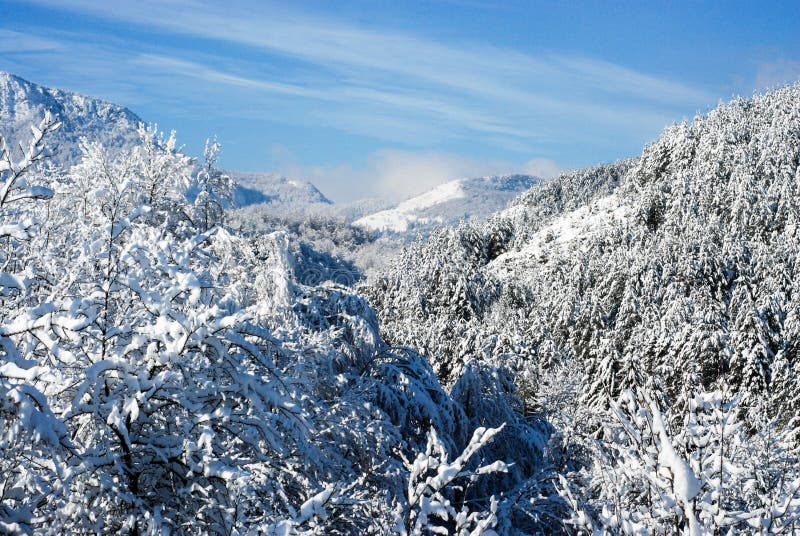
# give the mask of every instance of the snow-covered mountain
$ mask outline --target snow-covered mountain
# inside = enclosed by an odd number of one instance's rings
[[[454,181],[380,213],[370,200],[337,209],[311,184],[274,175],[236,174],[246,207],[225,215],[218,205],[230,184],[208,169],[197,177],[202,193],[195,200],[181,194],[193,162],[166,145],[83,160],[62,184],[26,159],[0,166],[0,445],[0,530],[4,534],[84,533],[451,534],[796,534],[800,521],[800,149],[800,83],[670,126],[636,158],[565,173],[543,183],[525,175]],[[4,95],[8,116],[59,103],[18,84]],[[414,231],[454,223],[463,217],[471,223],[437,229],[389,263],[386,255]],[[367,211],[382,235],[334,217],[338,210]],[[345,252],[384,260],[366,282]],[[32,155],[47,142],[52,122],[33,129]],[[527,190],[485,221],[476,221],[521,188]],[[64,114],[100,116],[93,107],[73,105]]]
[[[327,206],[333,204],[312,183],[299,179],[286,177],[279,174],[230,171],[226,173],[233,179],[237,186],[234,192],[234,203],[236,207],[244,207],[252,205],[266,204],[271,211],[282,211],[321,206]]]
[[[137,138],[137,127],[142,121],[137,115],[125,107],[102,100],[59,89],[47,88],[28,81],[11,73],[0,71],[0,132],[11,140],[26,139],[30,133],[29,126],[39,121],[47,109],[63,124],[49,141],[58,146],[53,160],[58,163],[74,162],[80,155],[78,143],[81,137],[85,137],[90,141],[99,141],[112,150],[134,143]]]
[[[349,222],[353,222],[366,216],[392,208],[395,204],[382,198],[365,198],[343,203],[338,203],[334,205],[334,211],[337,216]]]
[[[367,231],[377,231],[395,236],[408,237],[429,233],[435,227],[454,225],[463,220],[480,221],[503,207],[512,199],[538,182],[537,178],[524,175],[513,175],[465,179],[449,182],[395,206],[380,200],[363,200],[336,206],[314,185],[307,181],[278,174],[228,171],[237,185],[234,194],[235,207],[246,207],[250,210],[267,210],[271,215],[291,214],[296,216],[305,214],[326,215],[350,221]],[[137,143],[137,126],[144,121],[125,107],[103,100],[60,89],[44,87],[7,72],[0,71],[0,132],[10,140],[23,139],[29,135],[29,128],[49,110],[63,125],[51,138],[49,143],[57,147],[53,162],[70,166],[80,158],[79,139],[98,141],[113,151]]]
[[[514,229],[514,238],[505,251],[487,264],[487,271],[502,281],[510,277],[525,277],[536,272],[540,267],[568,251],[584,253],[595,238],[615,226],[623,225],[634,216],[635,211],[630,202],[620,195],[619,190],[624,175],[636,163],[636,159],[626,159],[615,163],[581,169],[566,173],[526,192],[492,217],[493,225],[507,225]]]
[[[540,182],[538,178],[526,175],[504,175],[497,176],[463,179],[448,182],[417,196],[402,202],[392,208],[362,217],[354,222],[355,225],[371,230],[394,234],[405,234],[409,236],[419,234],[428,234],[433,228],[454,225],[461,221],[481,221],[503,207],[512,199]]]

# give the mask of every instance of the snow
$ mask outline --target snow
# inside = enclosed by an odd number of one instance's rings
[[[234,207],[244,207],[263,204],[271,210],[282,212],[291,212],[306,211],[310,208],[322,208],[333,204],[310,182],[271,173],[261,173],[226,171],[236,184],[234,192]]]
[[[362,227],[369,230],[399,234],[413,232],[419,232],[424,235],[435,227],[441,225],[455,225],[462,220],[479,220],[487,218],[495,211],[500,209],[520,193],[535,185],[539,179],[524,175],[507,175],[453,180],[400,203],[394,207],[365,216],[355,221],[354,225]]]
[[[490,263],[489,269],[501,278],[520,273],[519,266],[529,262],[540,262],[548,251],[569,247],[579,247],[583,239],[602,232],[612,226],[623,222],[630,217],[632,209],[621,202],[617,194],[612,194],[583,207],[555,218],[550,224],[541,228],[528,243],[521,248],[504,253]],[[501,212],[503,217],[514,219],[521,217],[526,207],[518,205]]]
[[[675,450],[666,431],[662,416],[656,404],[651,401],[650,406],[653,418],[653,433],[659,438],[659,463],[668,468],[671,474],[675,496],[683,505],[686,516],[689,522],[688,533],[692,536],[700,536],[702,532],[694,510],[693,499],[700,493],[701,484],[686,460],[679,456]]]
[[[63,128],[48,138],[48,147],[59,147],[51,160],[60,164],[72,164],[80,157],[79,140],[84,136],[89,142],[100,141],[113,152],[122,148],[131,146],[137,139],[136,126],[143,121],[130,110],[116,104],[58,89],[47,88],[30,82],[10,73],[0,71],[0,132],[10,140],[26,140],[31,134],[30,125],[40,119],[46,110],[51,111],[56,119],[63,123]]]
[[[334,491],[334,486],[328,486],[327,488],[310,498],[301,505],[300,510],[300,516],[297,522],[300,523],[310,519],[315,516],[324,519],[327,517],[324,507],[330,498]]]
[[[302,282],[299,275],[315,252],[296,247],[288,231],[241,236],[231,227],[169,226],[193,206],[177,194],[186,169],[177,163],[164,176],[124,171],[156,168],[138,152],[108,161],[88,155],[47,204],[30,200],[47,196],[34,172],[17,181],[16,164],[0,169],[8,201],[29,199],[0,214],[0,261],[0,524],[0,532],[38,533],[54,525],[68,533],[169,531],[287,534],[371,533],[484,535],[557,532],[565,523],[584,533],[662,534],[743,533],[748,525],[765,533],[790,533],[800,520],[800,483],[795,416],[796,365],[785,344],[797,333],[798,304],[775,290],[790,285],[796,240],[763,245],[741,222],[725,256],[746,244],[753,254],[723,262],[690,240],[710,230],[707,218],[692,219],[690,208],[717,214],[753,197],[765,215],[773,209],[772,192],[790,192],[796,181],[796,137],[800,108],[795,105],[791,123],[760,136],[789,133],[784,163],[794,166],[781,183],[768,162],[780,153],[764,142],[763,161],[749,164],[760,137],[744,135],[742,165],[730,177],[767,179],[765,198],[747,182],[722,205],[701,205],[686,192],[665,215],[667,233],[627,224],[646,198],[626,187],[626,199],[577,179],[558,190],[535,189],[486,225],[458,229],[412,251],[372,288]],[[389,229],[419,232],[427,225],[483,217],[532,182],[528,176],[456,180],[366,218]],[[663,180],[706,187],[707,169],[678,165],[664,177],[660,148],[641,164],[655,193]],[[715,301],[697,267],[730,265],[745,283]],[[310,183],[279,177],[287,207],[308,207],[317,192]],[[741,370],[737,357],[746,356],[746,375],[757,365],[770,373],[769,398],[748,385],[728,385]],[[687,145],[692,159],[736,132],[710,130],[717,138]],[[151,184],[169,184],[176,204],[153,202]],[[450,390],[436,376],[436,364],[455,365]],[[663,234],[690,248],[659,252]],[[701,377],[713,367],[722,372],[706,393]],[[730,357],[730,368],[705,359],[712,353]],[[93,100],[72,95],[71,105],[91,109]],[[640,261],[657,258],[658,277]],[[501,282],[485,277],[484,268],[499,273]],[[747,400],[747,412],[736,411],[739,399]],[[610,172],[604,186],[618,187]],[[112,212],[94,206],[114,202]],[[622,228],[630,240],[614,240]]]
[[[15,276],[11,274],[0,272],[0,288],[12,288],[21,290],[26,288],[26,285],[23,279]],[[0,236],[3,236],[2,230],[0,230]]]
[[[406,232],[411,224],[416,222],[428,223],[431,219],[422,217],[414,213],[448,201],[465,197],[460,179],[446,183],[420,195],[402,202],[392,209],[385,210],[362,218],[354,222],[355,225],[374,230],[383,231]],[[442,222],[441,217],[437,222]]]
[[[474,432],[470,441],[459,456],[449,463],[446,448],[439,438],[434,427],[429,430],[426,452],[419,452],[413,463],[406,463],[406,468],[410,471],[407,490],[407,499],[412,511],[409,519],[413,521],[410,534],[414,536],[421,536],[428,533],[450,534],[445,528],[430,524],[430,518],[438,518],[444,521],[454,518],[457,522],[457,534],[490,535],[495,533],[490,529],[496,525],[496,511],[497,505],[493,496],[491,510],[482,520],[480,513],[475,512],[470,514],[465,507],[459,512],[443,494],[448,487],[452,485],[458,477],[463,475],[470,459],[476,453],[492,441],[495,436],[505,428],[505,423],[496,428],[478,427]],[[496,462],[476,469],[477,475],[508,471],[504,462]],[[468,525],[475,525],[474,530],[468,530]]]

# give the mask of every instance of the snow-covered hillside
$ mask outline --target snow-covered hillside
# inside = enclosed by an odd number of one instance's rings
[[[51,135],[51,147],[56,147],[53,162],[69,166],[80,160],[79,139],[84,138],[91,142],[99,142],[113,152],[140,142],[136,127],[143,122],[134,112],[120,105],[68,91],[41,86],[10,73],[0,71],[0,130],[9,140],[24,139],[29,135],[29,125],[38,122],[47,110],[61,123],[61,128]],[[271,212],[288,212],[328,206],[332,204],[312,183],[269,173],[256,173],[228,172],[237,184],[234,194],[234,202],[237,207],[267,203]]]
[[[236,182],[237,186],[234,192],[234,203],[236,207],[242,207],[261,204],[267,204],[271,211],[283,211],[304,208],[311,206],[333,204],[311,182],[271,173],[259,173],[230,171],[226,173]]]
[[[366,216],[392,208],[394,204],[382,198],[365,198],[348,202],[335,204],[333,208],[336,215],[341,218],[349,222],[353,222]]]
[[[387,233],[415,236],[419,233],[425,235],[437,227],[454,225],[463,220],[470,221],[481,221],[506,205],[510,200],[539,182],[538,178],[525,175],[507,175],[456,180],[441,185],[422,194],[402,202],[396,206],[358,219],[353,223],[364,228]]]
[[[58,146],[53,160],[58,163],[74,163],[80,156],[78,142],[83,137],[90,141],[98,141],[111,150],[118,149],[137,141],[137,125],[142,122],[138,116],[125,107],[102,100],[59,89],[47,88],[28,81],[13,74],[0,71],[0,131],[11,140],[25,139],[29,134],[30,125],[39,121],[46,111],[50,111],[63,126],[51,136],[50,144]]]
[[[800,83],[746,100],[737,99],[689,122],[671,126],[637,158],[566,173],[525,193],[485,223],[441,230],[405,250],[402,261],[391,264],[364,289],[378,313],[383,338],[390,344],[423,352],[445,383],[453,383],[476,359],[511,371],[527,411],[540,411],[555,428],[550,445],[560,494],[572,509],[564,534],[796,534],[800,521],[800,398],[797,387],[800,365],[800,304],[797,230],[800,226]],[[553,533],[533,525],[519,534]]]
[[[501,280],[510,277],[520,277],[529,272],[528,267],[548,262],[554,252],[562,252],[566,250],[585,251],[593,238],[605,232],[614,225],[622,224],[633,215],[631,207],[624,203],[617,194],[611,194],[555,218],[536,232],[531,239],[518,248],[503,253],[487,265],[487,270]],[[527,208],[523,205],[514,205],[499,213],[498,218],[516,219]]]

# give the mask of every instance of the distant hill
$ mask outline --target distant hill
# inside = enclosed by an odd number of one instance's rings
[[[263,204],[267,205],[271,211],[290,211],[296,208],[312,206],[316,207],[333,205],[331,201],[310,182],[303,180],[286,177],[278,174],[228,171],[228,175],[236,182],[237,187],[234,193],[234,205],[238,208]]]
[[[303,219],[311,215],[329,217],[350,222],[368,232],[378,232],[390,238],[410,239],[420,234],[426,236],[436,227],[455,225],[462,221],[483,221],[518,195],[538,183],[539,179],[525,175],[510,175],[463,179],[447,183],[394,206],[383,200],[369,198],[335,206],[314,184],[304,180],[271,173],[227,171],[237,185],[234,194],[234,206],[253,214],[264,212],[272,216],[289,216]],[[74,164],[80,157],[79,140],[84,137],[90,141],[98,141],[113,151],[137,143],[137,126],[144,121],[129,109],[107,101],[64,90],[44,87],[7,72],[0,71],[0,133],[10,140],[25,140],[29,134],[29,128],[49,109],[63,125],[49,140],[57,148],[53,162],[67,166]]]
[[[99,141],[111,149],[120,148],[135,142],[137,138],[137,125],[143,121],[134,113],[125,107],[102,100],[59,89],[46,88],[7,72],[0,71],[0,132],[10,140],[27,139],[30,133],[29,126],[39,121],[47,109],[51,111],[63,125],[49,141],[57,145],[54,161],[62,164],[73,163],[80,155],[78,142],[82,136],[91,141]]]
[[[366,216],[374,213],[392,208],[395,204],[382,198],[365,198],[348,202],[335,204],[333,208],[336,216],[349,222],[353,222]]]
[[[540,182],[539,178],[526,175],[504,175],[478,178],[460,179],[446,183],[415,197],[402,202],[394,207],[365,216],[355,221],[354,224],[363,228],[390,234],[412,236],[419,234],[427,235],[436,227],[457,225],[460,221],[480,221],[486,219],[517,196]]]

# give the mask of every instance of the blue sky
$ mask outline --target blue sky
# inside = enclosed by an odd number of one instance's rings
[[[37,0],[30,2],[0,0],[0,67],[44,85],[69,89],[126,105],[146,120],[177,131],[188,152],[199,155],[205,137],[216,135],[223,147],[221,164],[230,169],[280,172],[311,180],[338,202],[372,195],[400,199],[459,176],[525,171],[543,175],[636,154],[668,124],[695,115],[733,97],[800,78],[800,2],[504,2],[445,0],[427,2],[329,1],[297,2],[172,0],[119,2],[111,0]]]

